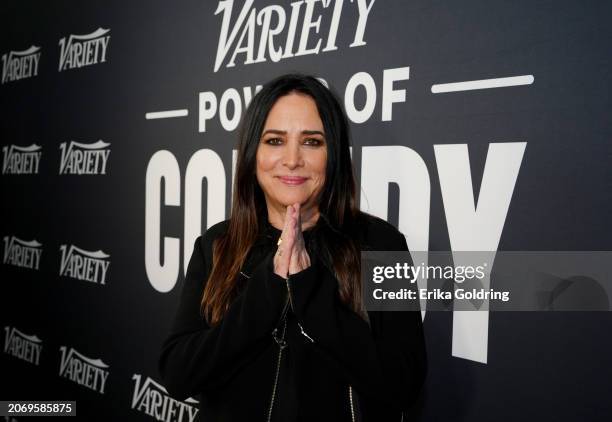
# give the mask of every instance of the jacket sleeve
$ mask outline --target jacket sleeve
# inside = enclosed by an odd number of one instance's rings
[[[265,347],[267,338],[277,323],[287,299],[287,288],[285,283],[272,276],[270,271],[273,255],[269,254],[253,271],[245,287],[232,303],[228,311],[220,322],[213,327],[209,326],[200,313],[200,302],[210,268],[205,257],[212,255],[203,253],[205,246],[211,249],[212,241],[205,236],[197,237],[189,263],[173,325],[169,334],[163,342],[158,362],[158,369],[162,380],[170,394],[176,399],[183,400],[196,393],[217,388],[225,383]]]
[[[305,333],[312,339],[314,347],[317,347],[330,358],[347,377],[349,383],[361,394],[400,409],[408,409],[417,399],[424,382],[427,366],[425,344],[422,320],[420,311],[368,311],[370,325],[339,300],[337,279],[316,257],[311,266],[305,270],[290,276],[290,293],[293,310]],[[389,250],[408,250],[404,236],[400,235]]]

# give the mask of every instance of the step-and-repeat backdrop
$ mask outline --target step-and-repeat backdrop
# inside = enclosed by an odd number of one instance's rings
[[[316,0],[292,1],[198,1],[175,2],[10,2],[2,4],[0,111],[2,154],[1,374],[2,400],[77,400],[77,415],[88,420],[191,421],[197,411],[197,396],[180,402],[168,395],[157,371],[158,351],[171,323],[195,237],[228,215],[238,125],[251,98],[272,77],[295,70],[321,77],[341,97],[350,121],[361,208],[390,221],[406,235],[411,250],[566,250],[611,250],[612,134],[610,27],[611,3],[564,1],[451,1]],[[409,417],[422,421],[604,420],[610,415],[612,318],[607,312],[431,312],[424,314],[430,370],[422,400]]]

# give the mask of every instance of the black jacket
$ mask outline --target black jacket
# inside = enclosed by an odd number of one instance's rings
[[[199,313],[200,301],[206,279],[211,270],[213,240],[227,229],[228,220],[213,226],[196,239],[182,290],[173,328],[163,343],[159,360],[159,373],[170,395],[180,400],[192,397],[199,399],[199,418],[204,422],[231,421],[267,421],[275,379],[276,385],[271,421],[352,421],[355,411],[357,420],[382,422],[402,420],[401,409],[407,409],[415,402],[424,381],[427,365],[421,316],[419,311],[389,312],[368,312],[370,325],[340,301],[335,277],[314,251],[312,229],[302,233],[311,259],[311,267],[289,277],[288,282],[273,272],[273,258],[281,231],[267,223],[252,248],[241,273],[243,287],[220,324],[211,329]],[[359,225],[361,250],[408,250],[404,236],[384,220],[362,213],[363,223]],[[287,314],[285,337],[286,345],[279,363],[279,345],[271,335],[276,326],[279,339],[284,323],[278,324],[284,310]]]

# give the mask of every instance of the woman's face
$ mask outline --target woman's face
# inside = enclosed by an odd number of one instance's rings
[[[304,211],[308,209],[319,209],[315,198],[324,187],[327,157],[327,145],[322,122],[319,116],[315,101],[308,95],[291,93],[279,98],[269,112],[260,139],[256,155],[256,173],[257,179],[264,193],[268,208],[272,207],[277,210],[300,202]]]

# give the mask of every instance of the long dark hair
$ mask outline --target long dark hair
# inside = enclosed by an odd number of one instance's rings
[[[233,200],[228,230],[214,242],[212,269],[201,299],[201,309],[209,324],[214,325],[222,319],[237,293],[237,275],[261,228],[259,223],[268,217],[264,195],[256,177],[256,154],[266,119],[271,108],[280,97],[295,92],[310,96],[315,102],[324,128],[327,150],[327,158],[325,183],[319,197],[319,211],[322,224],[317,224],[318,250],[324,263],[332,270],[338,282],[340,300],[362,316],[360,269],[360,251],[354,235],[359,213],[356,203],[355,182],[349,147],[350,135],[346,115],[336,95],[315,77],[298,73],[293,73],[280,76],[270,81],[254,96],[245,113],[239,129],[239,145],[233,194]]]

